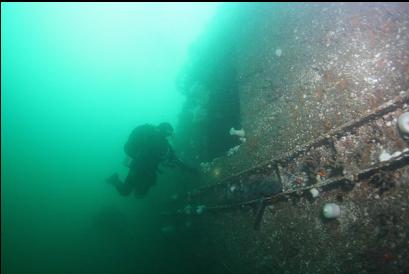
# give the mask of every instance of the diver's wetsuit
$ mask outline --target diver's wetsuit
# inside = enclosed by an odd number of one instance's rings
[[[146,124],[134,129],[124,147],[126,154],[133,159],[132,160],[129,166],[129,172],[124,183],[115,183],[115,186],[121,195],[126,196],[130,194],[134,190],[135,197],[143,197],[147,193],[150,187],[154,185],[156,181],[159,164],[164,163],[168,164],[177,163],[178,161],[166,137],[154,126]]]

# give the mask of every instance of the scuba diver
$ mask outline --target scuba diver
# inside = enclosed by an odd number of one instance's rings
[[[107,179],[107,182],[113,185],[122,196],[127,196],[133,191],[136,198],[143,198],[151,187],[155,184],[158,170],[160,164],[170,167],[178,166],[184,170],[190,172],[195,173],[197,170],[186,165],[180,160],[176,156],[172,148],[167,139],[173,134],[173,127],[168,123],[164,122],[157,126],[146,124],[136,127],[131,133],[124,147],[125,152],[128,156],[124,163],[130,169],[124,182],[121,181],[117,172]]]

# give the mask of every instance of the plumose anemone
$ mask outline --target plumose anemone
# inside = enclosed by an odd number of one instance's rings
[[[405,135],[409,135],[409,112],[405,112],[399,116],[398,121],[398,127],[401,133]]]

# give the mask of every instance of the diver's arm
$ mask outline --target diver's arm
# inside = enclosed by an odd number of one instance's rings
[[[175,161],[177,166],[183,170],[190,172],[194,172],[197,170],[193,168],[181,161],[180,159],[176,158],[176,160]]]
[[[197,173],[197,169],[194,168],[186,164],[179,159],[174,152],[172,148],[172,147],[169,146],[169,150],[168,159],[171,164],[177,166],[183,170],[189,172],[193,173]]]

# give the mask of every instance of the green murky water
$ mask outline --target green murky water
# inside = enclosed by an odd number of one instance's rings
[[[162,231],[163,225],[157,214],[162,202],[183,188],[177,171],[161,176],[147,198],[142,200],[121,197],[104,181],[107,176],[118,170],[123,177],[127,171],[122,165],[123,145],[131,130],[138,124],[167,121],[175,125],[184,99],[175,84],[177,76],[188,55],[189,46],[203,30],[214,12],[217,4],[116,4],[42,3],[38,4],[20,3],[2,3],[1,8],[1,177],[2,273],[63,273],[192,273],[193,266],[189,264],[188,240],[169,239]]]

